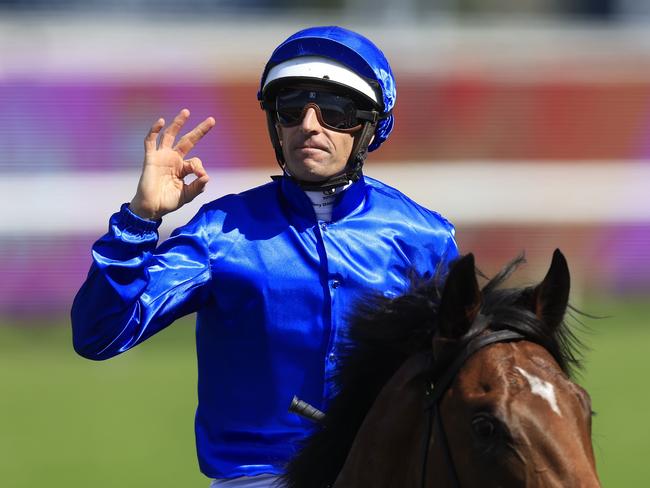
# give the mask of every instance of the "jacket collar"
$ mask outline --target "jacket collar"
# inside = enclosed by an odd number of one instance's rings
[[[311,201],[302,189],[291,178],[284,176],[273,176],[273,181],[279,181],[280,191],[283,198],[287,203],[292,212],[312,224],[316,222],[316,218]],[[344,218],[357,208],[364,200],[366,192],[366,185],[363,174],[359,179],[338,195],[335,201],[332,216],[332,223]]]

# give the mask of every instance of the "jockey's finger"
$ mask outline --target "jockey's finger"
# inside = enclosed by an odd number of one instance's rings
[[[175,150],[183,156],[187,154],[202,137],[205,136],[216,123],[215,119],[212,117],[208,117],[194,128],[194,129],[183,136],[179,141],[175,148]]]
[[[209,176],[206,174],[202,176],[197,178],[188,184],[184,185],[183,192],[183,196],[184,204],[192,200],[197,196],[204,191],[207,184],[209,180]]]
[[[198,157],[194,157],[183,161],[183,166],[181,170],[181,179],[193,173],[198,178],[205,176],[207,176],[207,172],[203,166],[202,161]]]
[[[147,135],[144,140],[145,152],[150,152],[156,150],[156,144],[157,138],[161,130],[165,123],[164,119],[161,117],[152,125]]]
[[[161,147],[173,147],[174,141],[180,130],[190,116],[190,111],[184,107],[174,119],[170,126],[166,128],[163,134],[161,141]]]

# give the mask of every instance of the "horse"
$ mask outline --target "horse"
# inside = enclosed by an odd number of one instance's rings
[[[546,276],[535,286],[504,288],[503,283],[524,260],[522,256],[512,261],[480,289],[473,254],[468,254],[455,261],[444,279],[414,280],[410,291],[394,299],[376,296],[363,303],[350,321],[348,345],[334,379],[336,393],[328,405],[326,414],[287,467],[281,483],[287,488],[563,487],[600,487],[591,440],[591,401],[587,392],[571,379],[580,366],[582,344],[564,318],[568,311],[580,312],[569,304],[570,274],[565,256],[556,249]]]

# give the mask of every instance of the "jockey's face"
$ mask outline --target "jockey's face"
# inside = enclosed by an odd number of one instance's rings
[[[287,127],[276,125],[278,132],[287,169],[290,174],[298,179],[306,181],[320,181],[342,173],[350,156],[354,142],[354,135],[327,129],[319,123],[315,109],[310,107],[305,112],[304,116],[299,124]]]

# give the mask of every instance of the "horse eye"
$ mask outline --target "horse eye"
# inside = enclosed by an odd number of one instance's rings
[[[472,429],[479,438],[486,439],[493,437],[496,432],[497,428],[494,420],[488,416],[484,414],[479,414],[473,418],[472,423]]]

